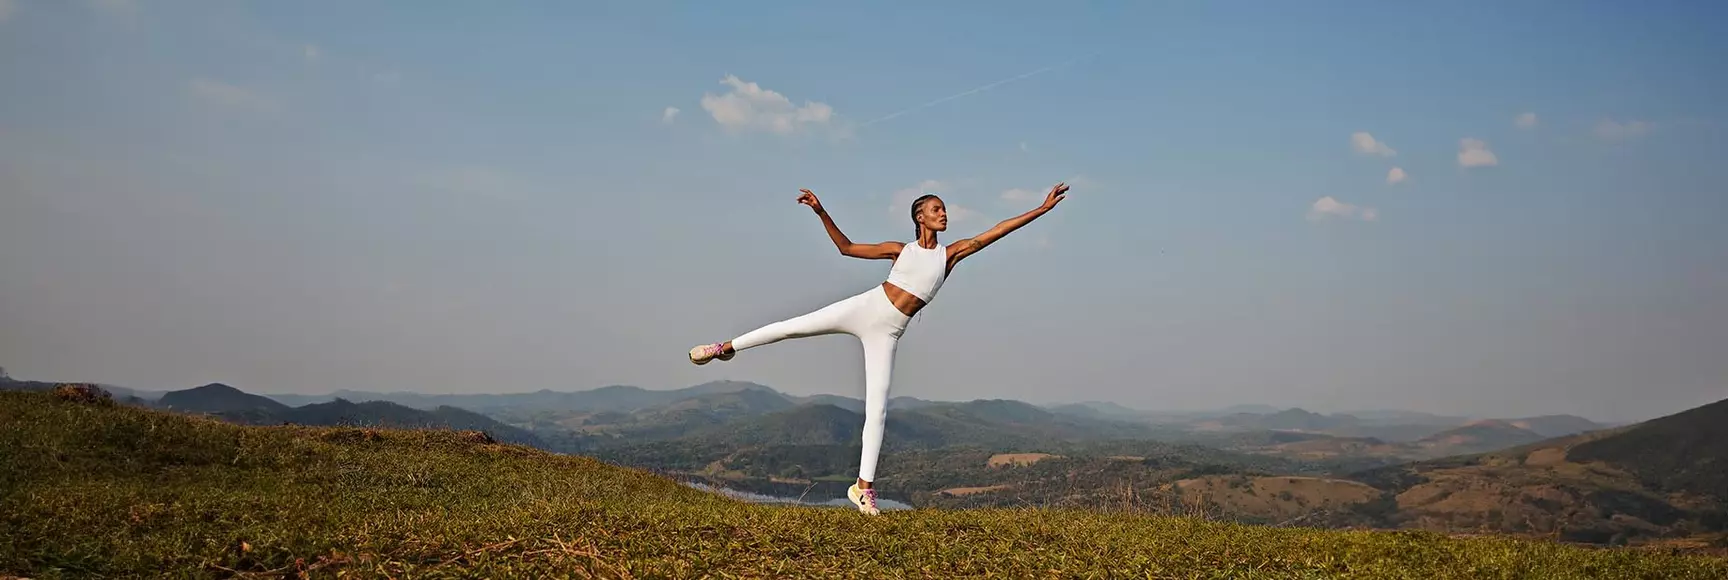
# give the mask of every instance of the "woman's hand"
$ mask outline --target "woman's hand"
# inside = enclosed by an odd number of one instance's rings
[[[1067,196],[1065,194],[1069,188],[1065,183],[1057,183],[1049,192],[1046,199],[1040,207],[1046,211],[1053,208]]]
[[[799,189],[803,193],[797,199],[798,203],[810,206],[815,213],[820,214],[825,213],[820,201],[813,192],[807,189]]]

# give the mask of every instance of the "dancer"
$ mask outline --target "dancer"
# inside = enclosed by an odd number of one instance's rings
[[[793,338],[843,333],[857,337],[863,349],[866,393],[861,458],[857,481],[848,490],[848,497],[864,514],[879,515],[873,482],[885,425],[885,412],[897,344],[912,316],[929,303],[957,263],[1046,213],[1064,199],[1069,186],[1060,183],[1051,188],[1040,207],[1001,222],[981,234],[942,246],[937,235],[948,228],[945,203],[935,194],[924,194],[911,204],[911,217],[915,225],[914,243],[890,241],[873,244],[853,243],[835,224],[812,191],[803,188],[797,202],[809,206],[822,221],[830,238],[842,255],[856,258],[893,261],[886,280],[880,285],[807,314],[763,326],[726,342],[695,346],[689,353],[690,361],[700,366],[714,360],[729,361],[740,351]]]

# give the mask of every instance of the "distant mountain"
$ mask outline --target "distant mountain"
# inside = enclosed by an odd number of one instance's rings
[[[1085,401],[1076,403],[1050,405],[1045,407],[1053,412],[1068,414],[1083,417],[1122,419],[1126,420],[1143,419],[1148,416],[1145,412],[1120,405],[1112,402],[1102,401]]]
[[[651,390],[633,386],[614,385],[583,391],[554,391],[544,389],[532,392],[493,394],[430,394],[406,392],[385,393],[364,391],[339,390],[328,395],[270,395],[280,401],[323,402],[337,398],[353,401],[387,401],[418,409],[431,409],[441,406],[453,406],[483,412],[511,409],[527,409],[556,411],[629,412],[699,396],[749,390],[777,392],[768,387],[751,382],[717,381],[679,389],[665,390]]]
[[[1481,420],[1431,435],[1415,442],[1416,446],[1435,450],[1445,455],[1478,453],[1522,445],[1546,439],[1541,434],[1521,428],[1505,420]]]
[[[335,401],[292,407],[238,409],[212,413],[217,417],[241,424],[274,425],[285,423],[314,426],[365,426],[411,428],[427,428],[484,431],[498,440],[544,448],[546,443],[530,432],[501,423],[484,415],[455,407],[442,406],[429,411],[412,408],[386,401],[350,402],[342,398]]]
[[[1583,418],[1571,415],[1546,415],[1516,419],[1506,421],[1516,427],[1527,430],[1548,438],[1565,436],[1603,429],[1609,426]]]
[[[1362,422],[1358,418],[1348,415],[1324,415],[1297,408],[1291,408],[1269,414],[1239,413],[1219,418],[1215,421],[1226,428],[1306,431],[1311,432],[1323,432],[1333,429],[1356,426]]]
[[[962,403],[939,403],[889,412],[886,421],[885,447],[906,448],[931,448],[952,445],[974,445],[988,447],[1034,446],[1087,439],[1125,439],[1142,437],[1151,432],[1150,427],[1125,421],[1094,420],[1057,413],[1024,402],[1008,400],[976,400]],[[710,444],[722,442],[735,446],[848,444],[857,442],[864,420],[862,414],[833,405],[816,402],[695,431],[683,437],[686,441]]]
[[[819,394],[807,396],[801,396],[783,395],[796,404],[828,404],[855,412],[862,413],[865,403],[862,399],[830,394]],[[906,410],[929,406],[939,403],[911,397],[903,396],[890,397],[886,406],[889,411]]]
[[[1349,411],[1346,414],[1359,418],[1364,424],[1385,425],[1435,425],[1458,426],[1473,420],[1471,417],[1439,415],[1423,412],[1393,409],[1374,409],[1370,410]]]
[[[820,394],[810,396],[793,398],[797,405],[829,405],[855,413],[862,413],[865,405],[864,401],[856,398],[827,394]]]
[[[236,388],[220,383],[213,383],[189,389],[166,392],[156,402],[157,406],[175,411],[195,413],[209,413],[213,414],[250,411],[277,412],[288,410],[288,406],[269,398],[244,392]]]
[[[1278,412],[1280,409],[1271,405],[1259,404],[1240,404],[1226,407],[1216,412],[1217,415],[1230,415],[1247,413],[1248,414],[1269,414]]]

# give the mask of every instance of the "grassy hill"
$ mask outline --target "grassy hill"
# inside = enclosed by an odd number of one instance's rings
[[[1406,527],[1457,529],[1486,528],[1503,532],[1556,534],[1572,540],[1613,544],[1645,538],[1668,538],[1728,534],[1728,465],[1728,400],[1630,426],[1544,440],[1493,452],[1445,458],[1371,470],[1350,476],[1386,491],[1386,523]]]
[[[243,426],[133,407],[65,401],[46,393],[0,392],[0,481],[0,573],[26,576],[229,577],[241,572],[357,577],[951,577],[980,575],[1122,577],[1619,577],[1720,578],[1728,574],[1724,560],[1626,549],[1584,549],[1545,542],[1490,538],[1450,538],[1428,533],[1345,532],[1245,526],[1179,518],[1064,510],[911,510],[871,519],[849,510],[747,504],[583,457],[561,456],[448,431],[282,426]]]
[[[1728,399],[1629,427],[1609,437],[1594,438],[1572,447],[1567,454],[1567,460],[1583,462],[1603,462],[1617,465],[1649,487],[1668,492],[1707,495],[1728,503]]]

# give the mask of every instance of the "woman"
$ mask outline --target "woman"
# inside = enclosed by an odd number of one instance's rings
[[[1052,188],[1039,208],[1001,222],[981,234],[941,246],[937,234],[946,230],[947,218],[944,202],[934,194],[925,194],[913,202],[910,213],[915,225],[915,242],[853,243],[840,231],[813,192],[803,188],[797,202],[809,206],[820,218],[841,255],[864,259],[893,260],[887,279],[879,286],[798,317],[769,324],[722,343],[700,345],[690,350],[689,357],[694,364],[731,360],[739,351],[788,339],[840,333],[851,334],[860,340],[864,354],[866,396],[860,468],[857,482],[848,488],[848,497],[864,514],[879,515],[872,483],[884,430],[885,414],[896,346],[911,317],[930,302],[957,263],[1054,208],[1064,198],[1069,187],[1061,182]]]

